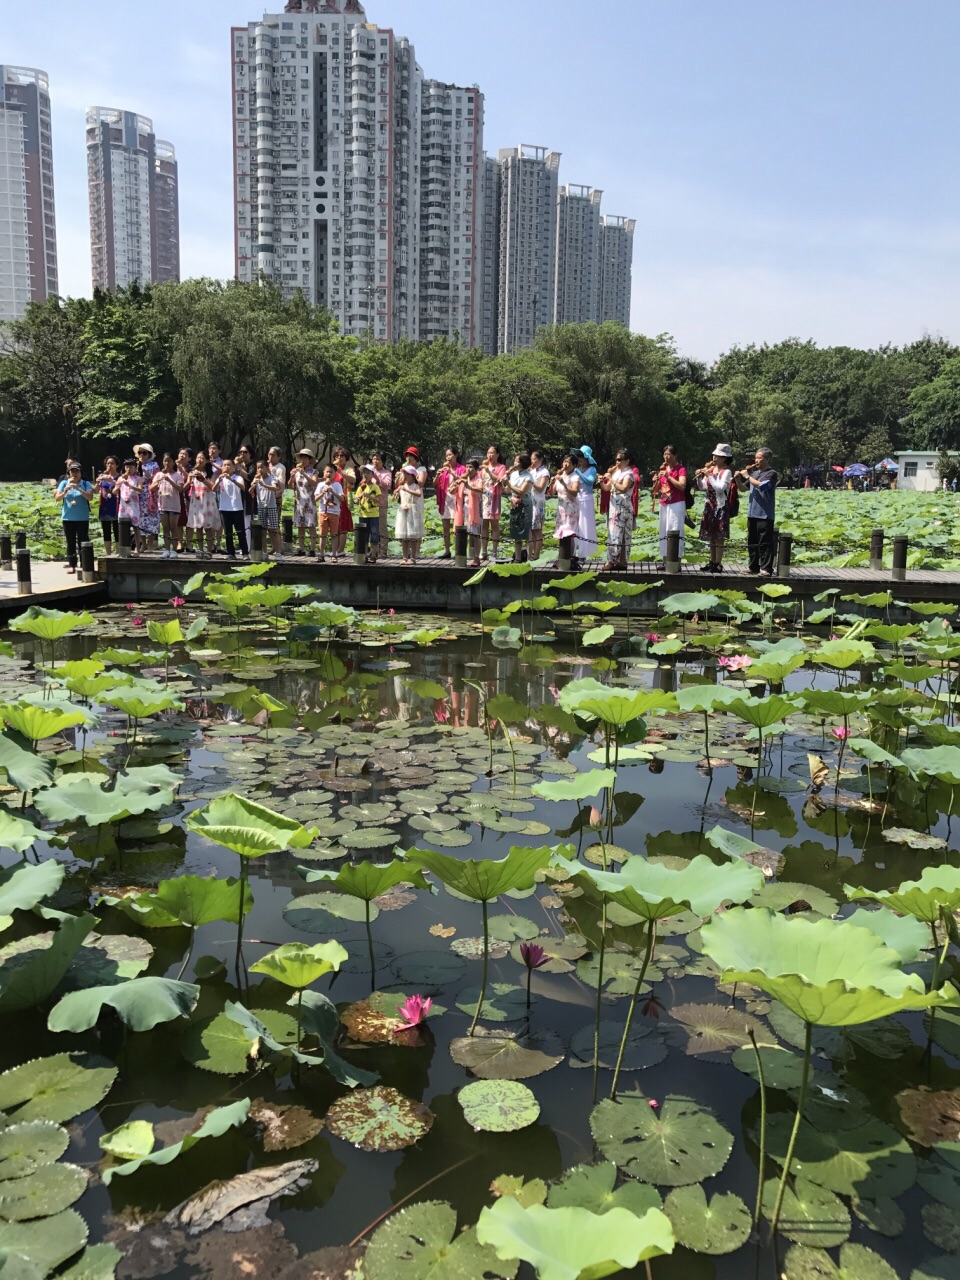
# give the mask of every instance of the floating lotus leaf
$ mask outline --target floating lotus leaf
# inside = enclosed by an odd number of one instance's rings
[[[787,1186],[778,1229],[789,1240],[820,1248],[831,1248],[841,1244],[848,1239],[851,1227],[850,1214],[843,1202],[830,1190],[802,1178],[796,1178],[792,1187]],[[778,1189],[778,1180],[770,1179],[763,1185],[762,1206],[764,1215],[770,1220]]]
[[[454,1039],[449,1046],[452,1060],[481,1079],[492,1080],[520,1080],[536,1076],[553,1068],[563,1061],[562,1041],[554,1032],[547,1030],[535,1031],[516,1037],[505,1033],[476,1034]]]
[[[789,918],[757,909],[734,908],[706,923],[700,931],[704,952],[721,967],[723,982],[746,982],[761,988],[807,1022],[830,1026],[858,1025],[902,1010],[960,1004],[956,991],[948,985],[928,994],[920,977],[903,973],[899,956],[871,931],[830,919],[811,921],[797,917]]]
[[[605,872],[586,868],[563,857],[554,857],[552,864],[574,879],[581,876],[599,889],[610,899],[648,921],[653,921],[691,909],[698,915],[706,916],[724,901],[742,902],[763,884],[762,872],[742,861],[731,862],[718,866],[705,855],[698,855],[687,866],[677,869],[639,857],[631,858],[620,872]]]
[[[10,1125],[0,1130],[0,1180],[21,1178],[34,1172],[41,1166],[57,1160],[66,1150],[69,1144],[69,1135],[63,1127],[48,1120],[37,1120]]]
[[[661,1062],[667,1055],[667,1048],[660,1028],[655,1022],[634,1018],[625,1048],[620,1068],[625,1071],[642,1070]],[[597,1044],[600,1067],[610,1069],[616,1066],[622,1042],[624,1023],[601,1019]],[[597,1026],[592,1022],[580,1028],[572,1037],[570,1043],[571,1057],[569,1066],[576,1068],[593,1067]],[[630,983],[631,992],[634,984]]]
[[[335,1135],[363,1150],[373,1152],[396,1151],[412,1145],[428,1132],[434,1121],[433,1113],[423,1104],[406,1097],[387,1085],[358,1090],[333,1102],[325,1117],[327,1128]]]
[[[62,1163],[47,1163],[40,1165],[31,1173],[0,1182],[0,1220],[19,1221],[51,1216],[65,1210],[77,1200],[87,1188],[88,1178],[86,1172],[75,1165]]]
[[[187,1060],[202,1069],[222,1074],[242,1074],[248,1070],[248,1059],[256,1050],[251,1045],[250,1038],[239,1024],[224,1012],[203,1021],[192,1024],[180,1039],[180,1051]],[[256,1018],[268,1028],[272,1038],[283,1045],[295,1044],[296,1038],[296,1022],[293,1017],[279,1010],[252,1010]]]
[[[492,1206],[483,1208],[476,1228],[478,1240],[494,1249],[499,1257],[520,1259],[532,1264],[540,1280],[578,1280],[583,1277],[594,1280],[637,1265],[641,1261],[671,1253],[675,1245],[674,1233],[668,1219],[659,1209],[651,1208],[640,1218],[624,1208],[613,1208],[601,1216],[577,1207],[549,1208],[537,1205],[524,1209],[513,1197],[503,1197]]]
[[[323,1128],[323,1120],[303,1106],[275,1104],[259,1098],[252,1102],[249,1117],[261,1127],[264,1150],[268,1152],[291,1149],[301,1146],[318,1135]]]
[[[925,867],[917,880],[902,882],[896,890],[874,890],[844,884],[844,891],[851,900],[867,899],[879,902],[895,910],[930,924],[938,920],[941,906],[952,913],[960,908],[960,868],[945,865]]]
[[[255,857],[289,848],[306,849],[319,833],[235,793],[229,793],[213,800],[206,806],[189,814],[184,821],[189,829],[245,857]]]
[[[681,1186],[696,1183],[719,1172],[725,1166],[733,1146],[733,1137],[716,1119],[712,1113],[688,1098],[672,1095],[667,1097],[658,1111],[644,1098],[627,1097],[618,1101],[604,1100],[593,1109],[590,1119],[591,1131],[603,1154],[631,1177],[658,1185]]]
[[[367,1280],[425,1280],[474,1280],[484,1276],[491,1280],[511,1280],[518,1268],[517,1260],[500,1263],[493,1249],[480,1245],[473,1228],[457,1234],[457,1212],[448,1204],[437,1202],[422,1202],[401,1210],[389,1218],[372,1237],[363,1260],[363,1272]]]
[[[672,1225],[679,1244],[696,1252],[714,1255],[732,1253],[746,1243],[752,1228],[752,1215],[740,1197],[730,1193],[716,1193],[709,1202],[701,1186],[686,1186],[674,1189],[667,1197],[663,1208]]]
[[[451,949],[457,954],[467,959],[479,960],[483,957],[485,948],[483,936],[474,937],[460,937],[450,943]],[[501,959],[510,953],[510,944],[504,941],[492,939],[486,949],[490,959]]]
[[[864,1198],[897,1197],[914,1184],[917,1174],[916,1160],[908,1143],[895,1129],[874,1118],[856,1127],[821,1129],[804,1122],[799,1130],[791,1169],[796,1175],[839,1194]],[[780,1113],[770,1118],[768,1126],[768,1151],[772,1157],[782,1163],[793,1121],[790,1116]]]
[[[935,1091],[926,1086],[920,1086],[915,1089],[904,1090],[896,1095],[902,1125],[911,1139],[923,1146],[930,1147],[946,1142],[960,1141],[960,1093],[954,1090]]]
[[[186,875],[160,882],[156,890],[131,897],[103,899],[109,904],[117,907],[133,920],[147,927],[198,926],[216,921],[238,923],[241,909],[245,915],[253,906],[253,895],[249,884],[244,882],[241,895],[236,878],[221,879]]]
[[[912,916],[903,916],[884,907],[876,909],[860,908],[845,917],[847,923],[869,929],[882,939],[886,945],[898,953],[904,963],[915,961],[930,942],[930,933],[921,921]]]
[[[468,1123],[477,1131],[500,1132],[512,1132],[526,1127],[535,1122],[540,1113],[540,1106],[535,1096],[528,1087],[514,1080],[498,1078],[479,1080],[463,1087],[458,1094],[458,1100]]]
[[[579,1165],[567,1171],[559,1181],[550,1187],[547,1198],[548,1208],[576,1207],[583,1208],[595,1214],[603,1214],[614,1208],[623,1208],[641,1217],[649,1208],[662,1208],[662,1199],[654,1187],[631,1180],[615,1188],[618,1170],[612,1162],[602,1162],[594,1165]]]
[[[511,890],[533,888],[536,872],[545,868],[555,853],[550,847],[534,848],[512,847],[506,858],[477,860],[461,859],[429,850],[411,849],[405,856],[409,863],[432,873],[448,887],[475,901],[488,902]]]
[[[877,1254],[864,1246],[853,1244],[844,1244],[840,1251],[839,1262],[835,1262],[824,1250],[794,1245],[785,1256],[783,1280],[898,1280],[897,1273]]]
[[[180,784],[180,778],[164,766],[151,766],[143,768],[130,768],[116,777],[109,789],[95,782],[89,774],[75,773],[62,775],[53,786],[45,789],[35,797],[36,808],[48,819],[59,822],[74,819],[80,814],[89,826],[113,823],[127,817],[162,808],[172,803],[175,787]]]
[[[578,800],[596,796],[603,790],[612,788],[616,781],[616,772],[611,769],[593,769],[557,782],[542,782],[534,784],[531,789],[534,794],[542,798],[555,801]]]
[[[131,1160],[149,1154],[153,1149],[155,1141],[154,1128],[151,1123],[141,1120],[135,1120],[124,1124],[109,1133],[102,1135],[99,1140],[99,1146],[104,1153],[121,1161]]]
[[[320,977],[337,970],[348,957],[347,951],[336,941],[309,945],[301,943],[287,943],[275,949],[250,966],[250,971],[267,975],[288,986],[299,989],[309,986]]]
[[[707,1003],[675,1006],[670,1009],[670,1016],[680,1023],[687,1037],[685,1051],[687,1055],[718,1054],[740,1048],[749,1042],[751,1030],[759,1042],[768,1041],[772,1038],[760,1021],[728,1004]]]
[[[454,953],[431,951],[415,951],[404,954],[391,962],[391,969],[397,981],[410,989],[424,993],[441,991],[461,979],[467,968],[466,962]]]
[[[488,930],[490,938],[508,942],[512,942],[517,939],[528,941],[539,936],[539,930],[536,924],[525,916],[513,915],[497,915],[489,917],[488,924]]]
[[[118,1248],[112,1244],[106,1243],[87,1247],[80,1259],[66,1270],[59,1274],[58,1280],[114,1280],[116,1268],[123,1256]]]
[[[349,895],[333,891],[323,891],[315,894],[300,895],[288,901],[283,910],[284,918],[295,928],[308,933],[332,934],[348,932],[351,924],[340,921],[356,923],[364,921],[366,906],[360,900]],[[369,906],[369,917],[372,922],[379,916],[379,908],[372,901]]]
[[[946,849],[947,845],[946,840],[932,834],[905,827],[898,828],[892,827],[883,828],[882,837],[890,843],[905,845],[916,850],[931,851],[941,851]]]
[[[22,861],[0,870],[0,929],[8,927],[12,920],[12,913],[17,910],[30,910],[38,903],[55,892],[61,885],[65,871],[64,865],[51,858],[38,865]],[[0,838],[0,846],[9,847],[13,846]],[[24,822],[24,826],[32,825]]]
[[[0,1222],[0,1257],[7,1256],[4,1272],[10,1267],[9,1256],[14,1254],[36,1270],[26,1272],[24,1280],[32,1280],[36,1277],[45,1277],[57,1267],[82,1249],[88,1238],[88,1228],[77,1210],[67,1209],[53,1216],[30,1222]]]
[[[97,921],[91,913],[78,917],[64,915],[57,930],[46,944],[19,954],[10,954],[9,947],[0,967],[0,1012],[11,1012],[31,1008],[43,1002],[52,994],[63,979],[80,947]]]
[[[115,984],[85,988],[65,995],[50,1012],[47,1022],[49,1030],[57,1032],[64,1031],[79,1032],[87,1030],[95,1025],[105,1005],[112,1007],[127,1026],[136,1031],[148,1030],[159,1024],[189,1014],[197,1004],[200,988],[196,985],[159,977],[149,976],[130,979]]]
[[[889,1197],[865,1200],[856,1198],[852,1200],[851,1207],[856,1217],[873,1231],[881,1235],[892,1238],[902,1234],[906,1226],[906,1216],[896,1201]]]
[[[130,1175],[145,1165],[165,1166],[205,1138],[221,1136],[231,1128],[244,1124],[250,1108],[250,1100],[245,1098],[228,1105],[216,1108],[209,1112],[199,1127],[179,1141],[124,1163],[106,1168],[102,1170],[103,1181],[108,1184],[114,1177]]]
[[[524,1208],[534,1204],[543,1204],[547,1196],[547,1187],[545,1182],[538,1178],[525,1182],[522,1176],[504,1174],[495,1179],[490,1185],[490,1191],[497,1197],[508,1195],[514,1197]]]
[[[386,892],[397,884],[406,883],[421,889],[430,888],[421,871],[414,869],[404,860],[397,859],[384,865],[367,862],[356,864],[347,863],[336,872],[307,870],[304,877],[308,883],[327,881],[340,892],[368,902]]]
[[[758,1048],[761,1059],[765,1084],[768,1088],[785,1089],[799,1088],[802,1080],[803,1062],[802,1057],[776,1045],[760,1044]],[[756,1054],[752,1046],[736,1049],[731,1059],[733,1065],[739,1070],[759,1081],[759,1073],[756,1060]]]
[[[924,1235],[937,1246],[953,1254],[960,1253],[960,1216],[944,1204],[927,1204],[922,1207],[921,1213]]]
[[[117,1069],[100,1058],[92,1055],[62,1053],[22,1064],[0,1075],[0,1111],[16,1124],[41,1120],[60,1122],[67,1121],[100,1102],[110,1089],[117,1075]]]
[[[525,1016],[527,1012],[525,990],[513,984],[496,982],[488,983],[486,995],[479,1016],[480,1020],[498,1023],[515,1020]],[[456,1006],[473,1017],[481,996],[480,987],[471,986],[461,990],[456,997]]]

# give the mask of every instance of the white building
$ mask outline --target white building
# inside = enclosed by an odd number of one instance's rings
[[[941,454],[937,451],[907,451],[895,453],[899,469],[897,476],[897,490],[934,491],[941,487],[941,478],[939,468]],[[960,452],[948,451],[948,457],[952,459],[960,458]]]
[[[603,215],[600,220],[600,289],[598,318],[601,322],[611,320],[629,328],[630,321],[632,282],[633,239],[636,224],[634,219],[618,216]]]
[[[498,351],[504,353],[532,346],[537,329],[552,322],[556,282],[556,251],[558,208],[558,174],[560,154],[539,146],[522,144],[518,147],[499,150],[501,192]]]
[[[478,90],[424,80],[409,40],[368,22],[360,0],[325,3],[321,0],[289,0],[285,11],[232,30],[235,147],[236,273],[241,281],[274,280],[288,297],[300,290],[309,302],[330,309],[347,335],[371,334],[378,341],[459,335],[466,343],[474,342],[478,180],[482,134],[482,96]]]
[[[42,301],[58,292],[57,255],[49,84],[46,72],[34,68],[0,65],[0,320],[20,319],[31,301]]]
[[[600,319],[601,267],[601,191],[587,186],[568,184],[559,188],[556,252],[556,277],[553,322],[557,324],[595,322]]]
[[[93,287],[112,290],[136,283],[179,281],[178,175],[175,151],[171,143],[156,139],[151,119],[130,111],[94,106],[86,112],[86,136]]]

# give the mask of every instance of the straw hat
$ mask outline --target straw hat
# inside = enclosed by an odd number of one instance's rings
[[[298,457],[306,456],[315,461],[316,454],[310,449],[305,447],[298,450]]]
[[[135,446],[134,452],[147,451],[153,458],[154,454],[154,448],[148,443],[142,443]]]

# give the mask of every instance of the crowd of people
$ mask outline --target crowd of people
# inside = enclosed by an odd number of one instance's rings
[[[275,446],[259,461],[245,444],[233,458],[223,457],[215,440],[204,449],[164,453],[159,463],[150,443],[140,443],[126,460],[110,455],[93,479],[85,479],[80,462],[71,458],[57,487],[67,547],[68,572],[76,572],[81,542],[88,540],[92,501],[96,500],[106,554],[119,544],[121,520],[129,522],[133,555],[158,554],[165,559],[187,554],[205,560],[221,552],[231,559],[248,559],[254,518],[263,530],[271,559],[282,559],[281,516],[285,492],[293,493],[294,555],[337,562],[353,532],[355,550],[371,565],[387,553],[391,534],[401,547],[403,565],[416,565],[425,531],[425,506],[431,489],[441,521],[445,559],[449,559],[459,530],[472,567],[499,559],[504,520],[515,560],[537,559],[543,550],[547,498],[557,499],[555,534],[573,567],[598,556],[597,514],[606,522],[606,572],[627,566],[645,479],[625,447],[602,473],[588,444],[565,455],[554,471],[540,450],[516,453],[509,468],[496,444],[464,460],[450,447],[438,468],[428,467],[416,445],[408,446],[396,470],[377,452],[361,463],[340,445],[322,466],[311,448],[302,447],[289,471]],[[706,495],[699,536],[711,549],[703,571],[721,573],[731,518],[738,513],[740,492],[749,493],[747,528],[750,571],[769,576],[773,570],[774,508],[777,479],[768,449],[758,449],[751,465],[734,471],[732,447],[721,442],[707,465],[689,472],[671,444],[663,449],[663,463],[649,481],[652,510],[659,508],[660,557],[666,561],[669,533],[678,533],[680,558],[696,490]]]

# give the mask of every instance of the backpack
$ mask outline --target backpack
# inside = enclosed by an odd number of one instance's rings
[[[729,518],[733,519],[739,514],[740,504],[740,492],[735,482],[732,482],[728,498],[728,510]]]

